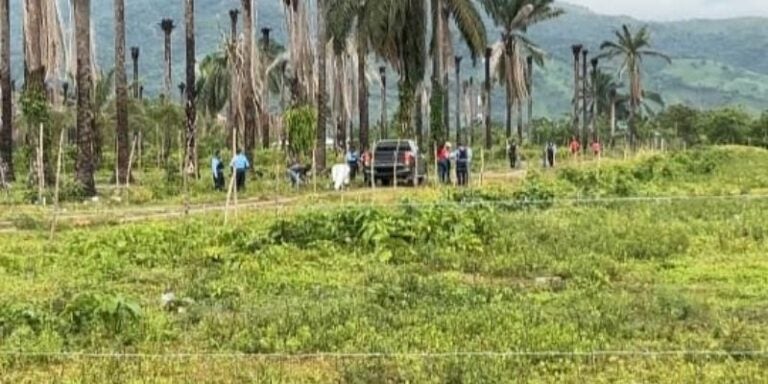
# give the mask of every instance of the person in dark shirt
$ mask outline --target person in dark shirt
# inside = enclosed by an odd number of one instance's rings
[[[220,152],[217,150],[212,158],[211,165],[212,173],[214,184],[214,189],[218,191],[223,191],[225,182],[224,179],[224,165],[220,157]]]

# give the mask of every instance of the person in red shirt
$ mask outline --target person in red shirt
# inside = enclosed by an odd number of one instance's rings
[[[437,158],[439,178],[442,183],[449,184],[451,183],[450,173],[451,169],[450,157],[451,153],[451,144],[448,142],[438,148],[436,155]]]
[[[577,155],[581,147],[579,141],[574,137],[572,137],[572,139],[570,143],[570,148],[572,155]]]
[[[594,140],[591,145],[593,153],[595,157],[600,156],[601,152],[601,145],[598,140]]]

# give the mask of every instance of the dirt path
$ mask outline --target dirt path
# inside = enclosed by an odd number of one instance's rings
[[[106,222],[115,223],[127,223],[154,220],[170,219],[192,215],[197,215],[218,212],[224,212],[226,208],[226,201],[211,203],[192,203],[186,213],[183,204],[170,204],[155,206],[107,208],[84,211],[63,211],[59,213],[57,222],[64,225],[85,226]],[[307,194],[289,197],[283,197],[268,199],[261,197],[255,197],[239,200],[237,206],[237,212],[276,208],[293,205],[303,201],[310,205],[315,201],[338,197],[345,201],[361,200],[361,198],[393,194],[395,198],[404,194],[410,187],[399,187],[395,190],[390,188],[356,189],[344,192],[329,191],[313,195]],[[508,181],[524,178],[527,173],[524,169],[511,172],[486,172],[482,177],[487,181]],[[18,230],[16,223],[11,220],[0,221],[0,233],[12,233]],[[44,212],[45,221],[50,222],[54,211],[50,209]],[[234,204],[230,204],[230,211],[234,211]]]

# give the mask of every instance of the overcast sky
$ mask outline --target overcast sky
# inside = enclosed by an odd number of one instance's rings
[[[676,20],[696,18],[727,18],[749,16],[759,16],[768,17],[768,0],[563,0],[570,3],[586,6],[598,13],[616,15],[626,15],[645,20]]]

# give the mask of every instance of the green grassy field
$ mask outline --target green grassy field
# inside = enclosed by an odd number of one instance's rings
[[[530,172],[525,180],[464,191],[426,191],[398,200],[372,199],[369,204],[332,198],[312,204],[245,213],[225,227],[220,214],[187,219],[63,231],[50,243],[45,232],[25,231],[0,236],[0,376],[3,382],[124,383],[153,382],[374,383],[594,383],[637,382],[670,383],[760,383],[768,380],[768,258],[768,151],[743,148],[719,148],[664,155],[645,155],[630,161],[591,162],[548,172]],[[160,297],[171,290],[176,298],[164,307]]]

